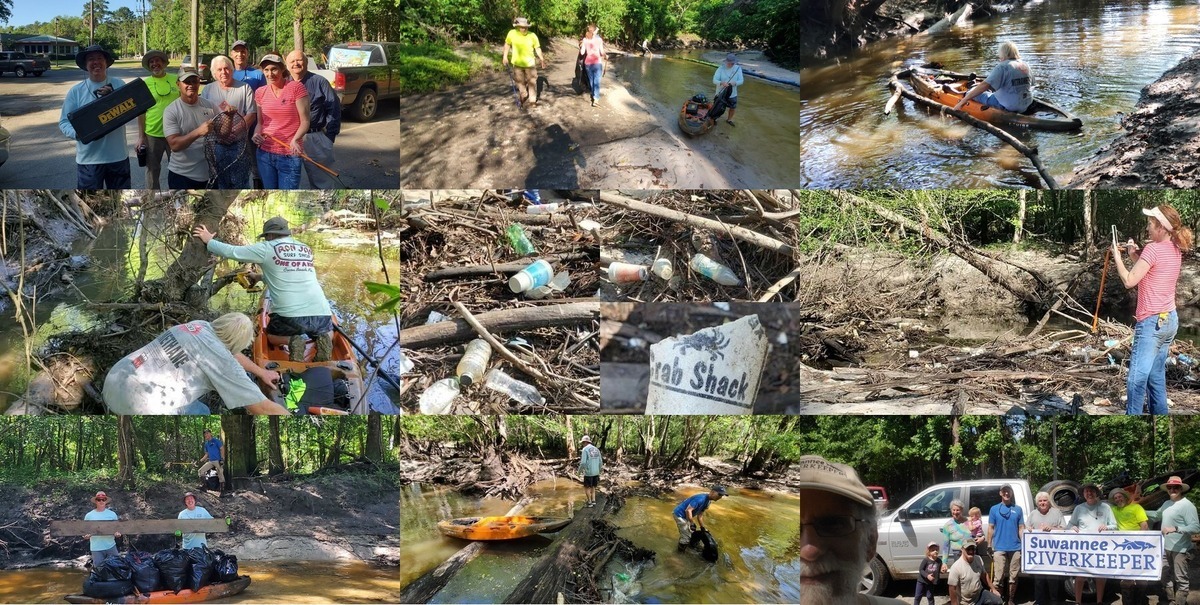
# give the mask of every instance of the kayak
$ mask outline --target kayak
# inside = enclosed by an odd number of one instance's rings
[[[445,520],[438,523],[439,530],[444,534],[451,537],[469,540],[502,540],[522,538],[537,534],[556,531],[570,524],[571,519],[566,518],[513,516],[499,516],[495,517],[473,517]]]
[[[715,122],[709,119],[708,115],[712,108],[712,102],[700,102],[695,98],[689,98],[681,107],[678,118],[678,124],[682,132],[693,137],[700,136],[708,133],[715,126]]]
[[[1035,129],[1051,131],[1072,131],[1082,128],[1082,120],[1063,109],[1043,100],[1035,98],[1027,110],[1019,113],[996,107],[985,106],[974,98],[961,109],[975,118],[994,124],[1021,126]],[[941,72],[930,72],[914,71],[909,78],[914,91],[918,94],[948,107],[954,107],[977,82],[969,75]]]
[[[169,590],[156,591],[146,594],[135,594],[113,599],[96,598],[81,594],[67,595],[64,600],[69,603],[94,604],[114,603],[119,604],[189,603],[196,603],[219,599],[238,594],[245,590],[251,583],[251,577],[243,575],[231,582],[209,584],[196,591],[185,588],[177,593]]]
[[[267,337],[266,328],[270,320],[270,297],[264,292],[256,320],[256,334],[252,345],[251,360],[261,367],[273,370],[283,375],[287,372],[298,375],[314,367],[325,366],[330,368],[335,380],[345,380],[351,409],[345,409],[332,404],[306,406],[306,413],[320,415],[367,414],[367,403],[362,396],[364,386],[360,372],[358,360],[352,345],[341,333],[335,330],[332,335],[332,351],[331,360],[326,362],[315,362],[316,344],[310,340],[306,345],[305,363],[289,361],[289,354],[283,345],[272,344]],[[282,404],[282,396],[275,385],[264,384],[259,380],[260,387],[267,396]],[[336,326],[338,321],[335,315],[333,321]]]

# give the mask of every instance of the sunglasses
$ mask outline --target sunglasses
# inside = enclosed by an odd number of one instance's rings
[[[813,527],[819,537],[843,537],[849,535],[854,532],[857,523],[864,520],[846,515],[836,515],[834,516],[821,517],[810,523],[801,523],[802,527],[807,525]]]
[[[95,500],[98,502],[107,502],[108,500],[108,498],[96,498]]]

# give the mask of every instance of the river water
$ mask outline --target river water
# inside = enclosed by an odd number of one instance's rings
[[[703,488],[687,486],[664,498],[629,497],[613,521],[620,528],[618,535],[657,553],[654,565],[614,569],[611,580],[624,592],[629,603],[790,603],[799,601],[799,497],[772,492],[732,489],[729,496],[712,505],[704,520],[721,547],[721,559],[710,565],[693,553],[681,553],[675,548],[679,533],[671,517],[674,505]],[[408,584],[465,546],[467,542],[442,536],[435,525],[442,519],[469,516],[503,515],[514,503],[492,499],[469,499],[445,487],[413,484],[401,488],[401,586]],[[470,563],[436,596],[434,602],[500,602],[553,542],[548,537],[537,537],[490,544],[483,554]],[[562,479],[538,482],[526,492],[535,499],[521,514],[568,517],[585,503],[582,485]],[[629,576],[625,581],[615,577],[619,572]]]
[[[375,567],[362,563],[294,562],[283,564],[269,562],[239,561],[239,573],[251,576],[252,582],[245,592],[209,603],[398,603],[400,585],[396,569]],[[0,571],[0,603],[61,603],[65,595],[79,593],[86,574],[82,569],[48,568],[31,568],[22,570]]]
[[[885,86],[891,71],[905,64],[938,61],[950,70],[986,75],[995,64],[998,42],[1013,40],[1035,75],[1035,94],[1079,116],[1085,124],[1081,133],[1054,133],[1013,130],[1019,138],[1038,147],[1044,164],[1060,183],[1066,182],[1075,165],[1118,136],[1120,116],[1133,110],[1142,89],[1200,46],[1200,6],[1186,0],[1056,0],[1031,4],[937,37],[887,39],[850,55],[805,69],[801,75],[801,186],[808,188],[950,188],[1034,186],[1041,181],[1027,159],[993,136],[954,119],[935,116],[907,100],[889,117],[882,110],[891,93]]]

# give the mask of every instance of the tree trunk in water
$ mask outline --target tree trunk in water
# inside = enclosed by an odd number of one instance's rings
[[[1097,257],[1097,251],[1095,245],[1093,236],[1096,232],[1093,222],[1093,192],[1090,190],[1084,190],[1083,217],[1084,221],[1085,257],[1085,262]]]
[[[647,430],[643,435],[643,445],[644,453],[643,468],[648,469],[653,467],[655,451],[655,416],[646,416],[647,424]]]
[[[1023,231],[1027,208],[1026,199],[1027,195],[1025,190],[1020,190],[1018,193],[1019,206],[1017,219],[1014,232],[1013,244],[1018,244],[1020,243]]]
[[[376,412],[372,412],[368,416],[366,443],[364,457],[373,462],[377,463],[381,461],[382,457],[382,416]]]
[[[192,288],[208,270],[210,256],[204,243],[197,238],[188,237],[183,249],[173,264],[168,268],[162,281],[161,302],[172,302],[185,301],[196,306],[201,306],[206,303],[208,294],[206,287],[193,292]],[[208,227],[210,231],[216,231],[221,221],[237,197],[237,191],[208,190],[200,201],[196,202],[195,221],[191,227],[202,224]],[[160,302],[160,300],[146,300],[143,302]]]
[[[227,484],[231,487],[238,485],[237,480],[252,476],[257,467],[253,422],[255,417],[247,415],[226,415],[221,417],[223,440],[226,446],[227,459],[225,472]]]
[[[567,435],[567,450],[568,458],[573,459],[577,457],[577,450],[573,424],[571,415],[566,415],[565,420]]]
[[[135,457],[135,442],[132,418],[127,415],[120,415],[118,419],[118,462],[119,472],[118,481],[124,490],[135,490],[134,469],[136,464]]]
[[[270,416],[268,421],[269,427],[269,469],[268,473],[271,477],[286,472],[282,449],[282,442],[280,432],[279,416]]]

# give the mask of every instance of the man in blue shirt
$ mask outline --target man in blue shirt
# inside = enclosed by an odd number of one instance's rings
[[[184,501],[186,508],[178,513],[177,518],[182,519],[213,519],[212,515],[204,508],[197,505],[196,496],[191,492],[187,492],[184,497]],[[185,550],[207,546],[206,534],[202,532],[184,534],[182,540],[182,548]]]
[[[76,62],[80,69],[88,72],[88,78],[72,87],[67,94],[60,114],[59,129],[68,138],[76,141],[77,189],[127,189],[131,187],[131,178],[128,147],[125,128],[120,127],[101,138],[87,144],[78,141],[76,132],[68,117],[73,112],[124,85],[122,80],[108,76],[107,69],[115,62],[112,54],[99,45],[92,45],[81,50],[76,56]]]
[[[220,439],[214,437],[210,429],[205,429],[203,446],[205,453],[201,460],[202,464],[199,470],[199,476],[203,485],[207,472],[211,469],[216,468],[218,475],[218,479],[220,483],[219,491],[225,492],[225,478],[223,468],[223,463],[225,456],[225,449],[223,443]]]
[[[341,116],[341,100],[325,77],[311,73],[307,69],[308,57],[301,51],[293,51],[286,56],[286,64],[292,80],[299,82],[304,85],[308,93],[310,102],[310,129],[304,139],[303,146],[305,153],[312,161],[305,160],[303,165],[311,189],[337,189],[337,182],[332,175],[312,163],[316,162],[326,167],[331,167],[334,161],[333,144],[336,137],[340,132]]]
[[[1014,605],[1020,568],[1022,532],[1025,525],[1023,511],[1020,506],[1015,504],[1013,489],[1008,483],[999,488],[1002,502],[995,505],[990,509],[988,523],[988,541],[993,551],[994,571],[993,579],[997,588],[1003,587],[1007,578],[1007,605]]]
[[[680,533],[679,543],[680,547],[687,547],[696,528],[704,529],[703,515],[712,502],[719,500],[727,494],[726,490],[723,486],[717,485],[712,487],[708,493],[702,493],[694,495],[686,499],[674,508],[673,515]]]
[[[243,40],[237,40],[231,48],[230,55],[234,63],[233,79],[237,81],[245,82],[251,86],[252,90],[256,90],[267,82],[262,71],[251,63],[247,42]]]

